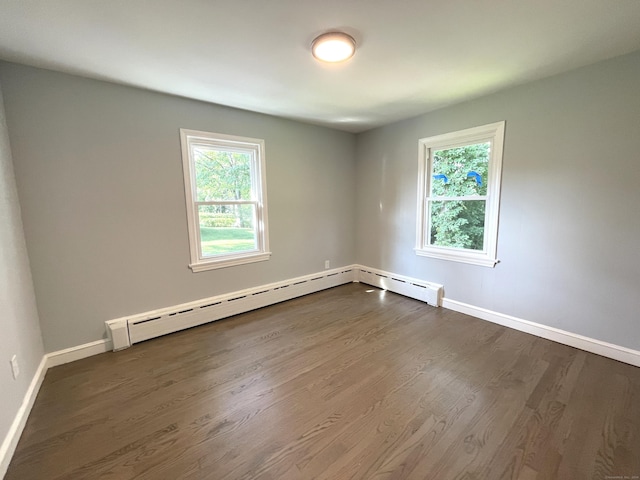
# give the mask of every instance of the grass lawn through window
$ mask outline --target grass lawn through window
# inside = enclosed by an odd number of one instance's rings
[[[204,257],[222,254],[254,250],[256,249],[256,243],[253,229],[249,229],[228,227],[207,227],[201,226],[200,228],[202,251]]]

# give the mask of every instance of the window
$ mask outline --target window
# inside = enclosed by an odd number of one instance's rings
[[[420,155],[419,162],[417,241],[415,252],[419,255],[492,267],[496,264],[498,220],[504,128],[505,122],[492,124],[419,140]]]
[[[180,129],[191,258],[190,267],[194,272],[265,260],[270,257],[268,245],[266,193],[264,140]]]

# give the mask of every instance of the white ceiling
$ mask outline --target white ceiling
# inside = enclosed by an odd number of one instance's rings
[[[640,0],[308,0],[0,0],[0,59],[121,83],[357,132],[468,99],[640,49]],[[336,29],[350,33],[358,43],[357,55],[342,65],[319,64],[310,54],[310,43],[317,34]]]

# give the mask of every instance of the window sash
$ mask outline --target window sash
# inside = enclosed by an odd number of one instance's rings
[[[429,196],[424,199],[427,201],[454,201],[458,200],[462,201],[477,200],[487,200],[491,197],[488,195],[472,195],[470,196]]]
[[[257,205],[256,202],[237,202],[233,204],[225,203],[221,205],[253,205],[252,218],[254,237],[254,247],[245,249],[208,255],[205,255],[202,249],[204,241],[202,237],[201,226],[200,209],[196,207],[195,211],[197,216],[195,224],[197,232],[198,246],[198,256],[200,261],[211,261],[220,258],[225,258],[231,256],[240,256],[262,251],[262,242],[259,230],[259,225]],[[210,202],[204,202],[204,205],[208,205],[213,204]],[[214,205],[220,205],[220,203],[214,203]]]
[[[214,200],[210,201],[196,201],[192,202],[197,206],[202,205],[234,205],[251,204],[257,206],[261,204],[256,200]]]
[[[248,154],[250,157],[249,167],[250,179],[250,200],[257,201],[261,196],[260,183],[261,179],[258,173],[260,170],[260,145],[253,145],[238,147],[236,142],[223,148],[217,148],[221,145],[226,143],[224,142],[220,143],[212,139],[209,144],[201,141],[197,143],[190,143],[190,153],[189,158],[191,175],[192,193],[193,201],[196,203],[198,194],[197,179],[197,169],[195,160],[196,156],[195,152],[196,148],[205,148],[216,151],[233,153]],[[218,198],[219,201],[231,201],[235,199]]]
[[[480,254],[486,254],[488,245],[488,229],[486,228],[490,214],[489,207],[488,196],[481,197],[447,197],[447,200],[442,197],[435,197],[432,199],[427,199],[427,207],[425,210],[426,217],[424,222],[425,228],[423,235],[423,248],[427,248],[444,249],[453,252],[466,252]],[[484,201],[484,208],[485,212],[484,216],[483,235],[483,249],[472,249],[457,247],[438,245],[431,243],[432,215],[432,207],[434,202],[440,202],[443,201]]]
[[[469,141],[453,142],[448,143],[434,147],[427,147],[427,153],[426,155],[428,163],[427,176],[425,180],[428,187],[427,191],[430,198],[436,197],[443,198],[433,193],[433,189],[435,182],[433,176],[435,174],[434,169],[434,152],[439,151],[486,143],[489,143],[489,149],[490,153],[488,163],[488,171],[487,178],[484,179],[487,185],[487,195],[479,195],[476,197],[487,197],[490,195],[492,178],[491,177],[491,165],[493,157],[493,151],[494,143],[493,136],[487,136],[483,137],[479,137]],[[450,199],[455,197],[446,197]]]

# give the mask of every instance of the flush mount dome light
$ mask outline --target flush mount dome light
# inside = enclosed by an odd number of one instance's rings
[[[352,37],[347,34],[340,32],[329,32],[319,36],[312,42],[312,53],[315,58],[321,61],[335,63],[345,61],[354,55],[356,46],[355,41]]]

